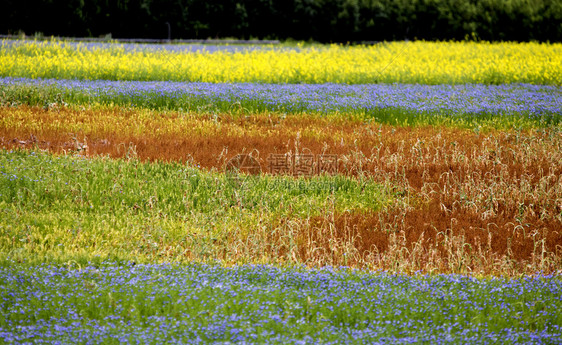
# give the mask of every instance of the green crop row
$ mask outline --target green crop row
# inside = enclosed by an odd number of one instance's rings
[[[369,212],[379,210],[398,200],[389,187],[375,183],[370,179],[355,179],[338,176],[317,176],[308,179],[266,175],[252,176],[207,172],[178,163],[142,163],[133,158],[134,149],[130,148],[129,160],[91,159],[74,156],[55,156],[43,153],[22,151],[0,151],[0,252],[4,258],[17,258],[27,261],[82,259],[87,262],[97,256],[135,260],[163,260],[182,261],[196,257],[201,260],[212,251],[222,249],[264,227],[271,229],[282,220],[301,221],[336,212]]]

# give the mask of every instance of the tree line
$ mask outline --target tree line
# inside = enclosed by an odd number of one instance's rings
[[[4,10],[0,11],[0,34],[41,33],[46,36],[89,37],[138,38],[167,39],[170,34],[172,39],[198,39],[217,38],[301,40],[311,40],[321,42],[355,42],[412,39],[439,40],[454,40],[475,39],[494,41],[562,41],[562,1],[556,0],[221,0],[2,0]]]

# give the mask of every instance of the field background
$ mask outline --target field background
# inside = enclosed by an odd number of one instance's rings
[[[496,0],[469,2],[461,1],[296,1],[286,8],[269,1],[227,2],[215,7],[196,1],[165,2],[62,4],[40,3],[25,10],[0,13],[0,30],[20,37],[1,40],[0,50],[0,343],[58,342],[67,343],[277,343],[281,344],[440,343],[558,343],[562,341],[562,124],[561,9],[557,2]],[[169,37],[224,37],[224,31],[242,38],[309,39],[333,44],[288,41],[264,44],[178,44]],[[110,39],[129,36],[130,30],[151,35],[165,44],[131,44]],[[67,26],[86,36],[104,36],[103,42],[82,42],[45,36],[67,34]],[[56,7],[69,20],[42,22],[37,14]],[[204,25],[201,20],[225,12],[236,14],[219,24]],[[124,14],[142,19],[127,27],[119,18]],[[292,26],[284,32],[279,24],[290,17]]]
[[[11,215],[3,219],[5,258],[86,262],[94,257],[182,262],[217,260],[224,263],[286,263],[320,267],[324,265],[416,272],[497,274],[552,273],[559,271],[561,256],[562,169],[560,122],[560,44],[514,43],[451,43],[412,42],[367,46],[210,46],[101,44],[4,40],[0,57],[3,113],[0,123],[0,143],[7,149],[36,149],[33,156],[6,151],[3,160],[4,192],[1,197]],[[290,170],[278,176],[270,168],[272,155],[281,156],[294,166],[302,155],[327,155],[338,157],[336,177],[315,173],[299,177]],[[260,166],[263,174],[241,186],[232,183],[224,172],[226,164],[238,154],[250,154]],[[72,155],[69,161],[48,158],[41,150]],[[115,168],[109,168],[109,158],[120,158]],[[42,169],[57,171],[56,180]],[[490,85],[502,79],[512,84]],[[368,83],[383,79],[393,84]],[[488,84],[468,84],[478,80]]]

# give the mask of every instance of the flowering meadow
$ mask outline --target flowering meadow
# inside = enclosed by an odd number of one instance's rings
[[[18,41],[2,40],[0,52],[0,76],[59,79],[169,81],[222,83],[226,82],[245,83],[332,83],[355,84],[384,83],[451,84],[475,83],[480,84],[525,83],[552,85],[560,85],[562,72],[562,44],[526,43],[424,42],[391,42],[370,46],[299,46],[291,48],[240,49],[194,48],[179,49],[172,45],[160,47],[149,46],[136,49],[118,44],[110,45],[77,44],[60,41]]]
[[[529,277],[515,281],[495,278],[479,279],[459,275],[407,276],[359,272],[326,268],[317,270],[293,269],[246,265],[229,268],[203,265],[136,265],[132,263],[121,265],[103,262],[85,267],[71,263],[65,266],[40,265],[29,268],[0,268],[0,306],[4,316],[0,323],[0,337],[4,342],[59,343],[181,343],[200,344],[215,343],[338,344],[472,343],[485,344],[506,343],[553,344],[562,340],[561,298],[562,282],[552,277]]]
[[[383,42],[370,46],[356,46],[285,43],[277,45],[154,45],[57,41],[2,40],[0,50],[0,343],[131,343],[310,344],[495,343],[562,344],[562,47],[559,43],[413,42]]]
[[[14,101],[41,104],[50,104],[61,100],[67,103],[85,105],[95,102],[99,104],[170,110],[196,111],[201,110],[223,112],[242,109],[246,112],[253,113],[257,112],[314,113],[321,115],[340,113],[350,116],[356,116],[388,123],[428,123],[447,120],[462,123],[472,123],[485,120],[499,121],[510,125],[514,122],[548,123],[559,123],[562,118],[562,87],[522,84],[489,85],[475,84],[449,85],[389,84],[272,84],[250,83],[202,83],[84,80],[72,80],[13,78],[0,78],[0,83],[6,90],[5,98]]]

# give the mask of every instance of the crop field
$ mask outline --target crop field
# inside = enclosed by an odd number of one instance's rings
[[[87,44],[57,41],[4,40],[0,42],[0,342],[14,343],[334,343],[562,343],[562,133],[562,44],[536,43],[434,42],[395,42],[364,46],[296,44],[264,45],[179,45]]]

